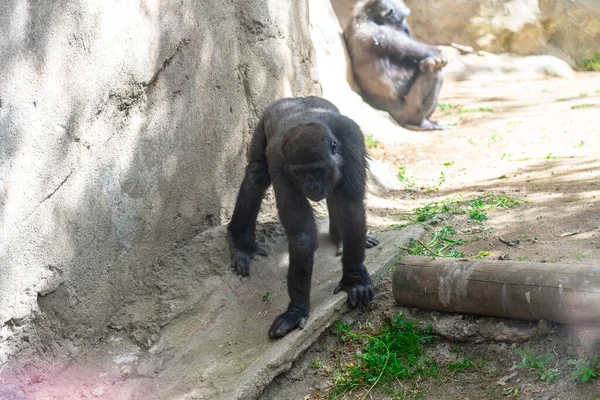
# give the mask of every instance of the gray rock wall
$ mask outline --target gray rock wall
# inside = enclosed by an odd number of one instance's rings
[[[595,52],[600,52],[600,0],[409,0],[404,0],[411,10],[409,21],[413,35],[420,40],[439,45],[448,45],[452,42],[472,46],[476,49],[497,53],[511,52],[521,55],[544,54],[556,55],[572,65],[578,65],[583,57],[589,57]],[[330,0],[343,27],[349,18],[351,8],[358,0]]]
[[[167,250],[209,226],[224,223],[229,216],[243,172],[247,141],[261,111],[273,100],[283,96],[319,93],[308,29],[307,1],[219,0],[54,1],[1,0],[0,5],[0,365],[19,350],[67,357],[76,351],[78,342],[102,333],[111,314],[139,291],[146,266]],[[63,335],[67,340],[53,341]]]

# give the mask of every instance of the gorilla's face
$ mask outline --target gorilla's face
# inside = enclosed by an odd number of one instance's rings
[[[410,9],[406,6],[402,0],[375,0],[367,4],[366,8],[365,8],[373,21],[380,25],[392,26],[403,31],[410,37],[410,29],[408,24],[406,18],[410,13]]]
[[[323,124],[311,122],[294,126],[288,133],[287,138],[282,147],[285,160],[285,168],[288,175],[307,198],[313,201],[319,201],[323,199],[334,189],[340,178],[340,171],[341,157],[339,153],[339,144],[329,129]]]

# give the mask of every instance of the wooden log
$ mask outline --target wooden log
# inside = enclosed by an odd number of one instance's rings
[[[530,320],[538,320],[542,319],[555,322],[573,324],[600,324],[600,267],[562,264],[487,260],[455,259],[409,256],[401,260],[393,272],[392,284],[395,301],[401,306],[449,312],[465,313]]]

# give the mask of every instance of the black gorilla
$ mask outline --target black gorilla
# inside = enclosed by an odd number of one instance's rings
[[[408,128],[423,130],[445,129],[446,127],[428,119],[436,108],[438,95],[443,81],[440,69],[448,63],[436,47],[421,43],[411,38],[408,24],[406,18],[410,11],[402,0],[367,0],[357,3],[353,11],[353,15],[344,30],[344,35],[349,53],[355,78],[362,92],[363,98],[374,107],[388,112],[399,124]]]
[[[282,337],[296,327],[303,328],[309,315],[311,278],[317,241],[317,231],[312,208],[307,198],[314,201],[326,199],[330,218],[329,234],[338,246],[342,245],[342,278],[334,293],[347,290],[351,306],[370,303],[373,297],[372,283],[364,265],[365,247],[372,247],[378,244],[377,240],[366,236],[366,222],[364,202],[367,167],[367,155],[362,134],[359,127],[350,119],[340,114],[338,109],[329,101],[316,97],[280,99],[267,108],[254,132],[248,154],[248,162],[228,231],[228,236],[233,266],[238,274],[248,277],[250,260],[253,254],[267,254],[254,240],[257,217],[262,200],[268,187],[272,182],[281,221],[288,237],[289,247],[288,291],[291,301],[286,312],[276,318],[269,331],[270,338]]]

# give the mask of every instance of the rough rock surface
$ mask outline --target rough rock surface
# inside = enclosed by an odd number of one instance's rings
[[[222,223],[229,214],[242,175],[247,138],[261,111],[271,101],[282,96],[319,94],[308,28],[308,10],[306,0],[283,2],[252,0],[242,2],[153,0],[140,2],[106,1],[46,1],[4,0],[0,2],[0,242],[0,370],[16,353],[35,364],[37,355],[65,360],[77,354],[88,340],[102,335],[108,324],[118,326],[122,321],[116,310],[146,291],[147,267],[177,243],[188,240],[207,227]],[[152,339],[151,327],[138,335],[134,325],[131,332],[141,342]],[[153,310],[152,299],[148,299],[148,313]],[[155,320],[139,316],[148,325]]]
[[[16,379],[0,376],[0,399],[16,397],[20,391],[30,400],[96,398],[121,400],[132,399],[253,399],[279,373],[290,368],[292,363],[335,319],[348,310],[346,293],[332,294],[341,276],[341,259],[335,256],[335,247],[327,235],[328,221],[324,220],[320,225],[321,237],[315,260],[311,296],[311,315],[304,330],[296,330],[279,340],[268,339],[267,331],[274,318],[286,309],[288,301],[286,282],[288,259],[286,238],[278,224],[262,224],[257,239],[269,253],[267,257],[258,257],[252,264],[250,278],[240,278],[230,267],[230,256],[223,226],[207,230],[155,262],[142,279],[145,290],[118,310],[110,319],[110,330],[105,339],[91,346],[80,347],[78,358],[67,363],[57,360],[29,365]],[[377,234],[381,245],[367,251],[365,263],[376,283],[389,272],[397,256],[397,246],[406,245],[411,237],[420,237],[423,227],[415,226],[400,232],[394,231]]]
[[[409,21],[413,35],[420,40],[439,45],[448,45],[454,43],[472,46],[476,49],[497,53],[509,52],[521,55],[544,54],[554,55],[574,66],[584,57],[588,57],[600,50],[600,0],[482,0],[478,1],[464,0],[404,0],[411,10]],[[351,8],[357,0],[331,0],[343,27],[349,18]]]

